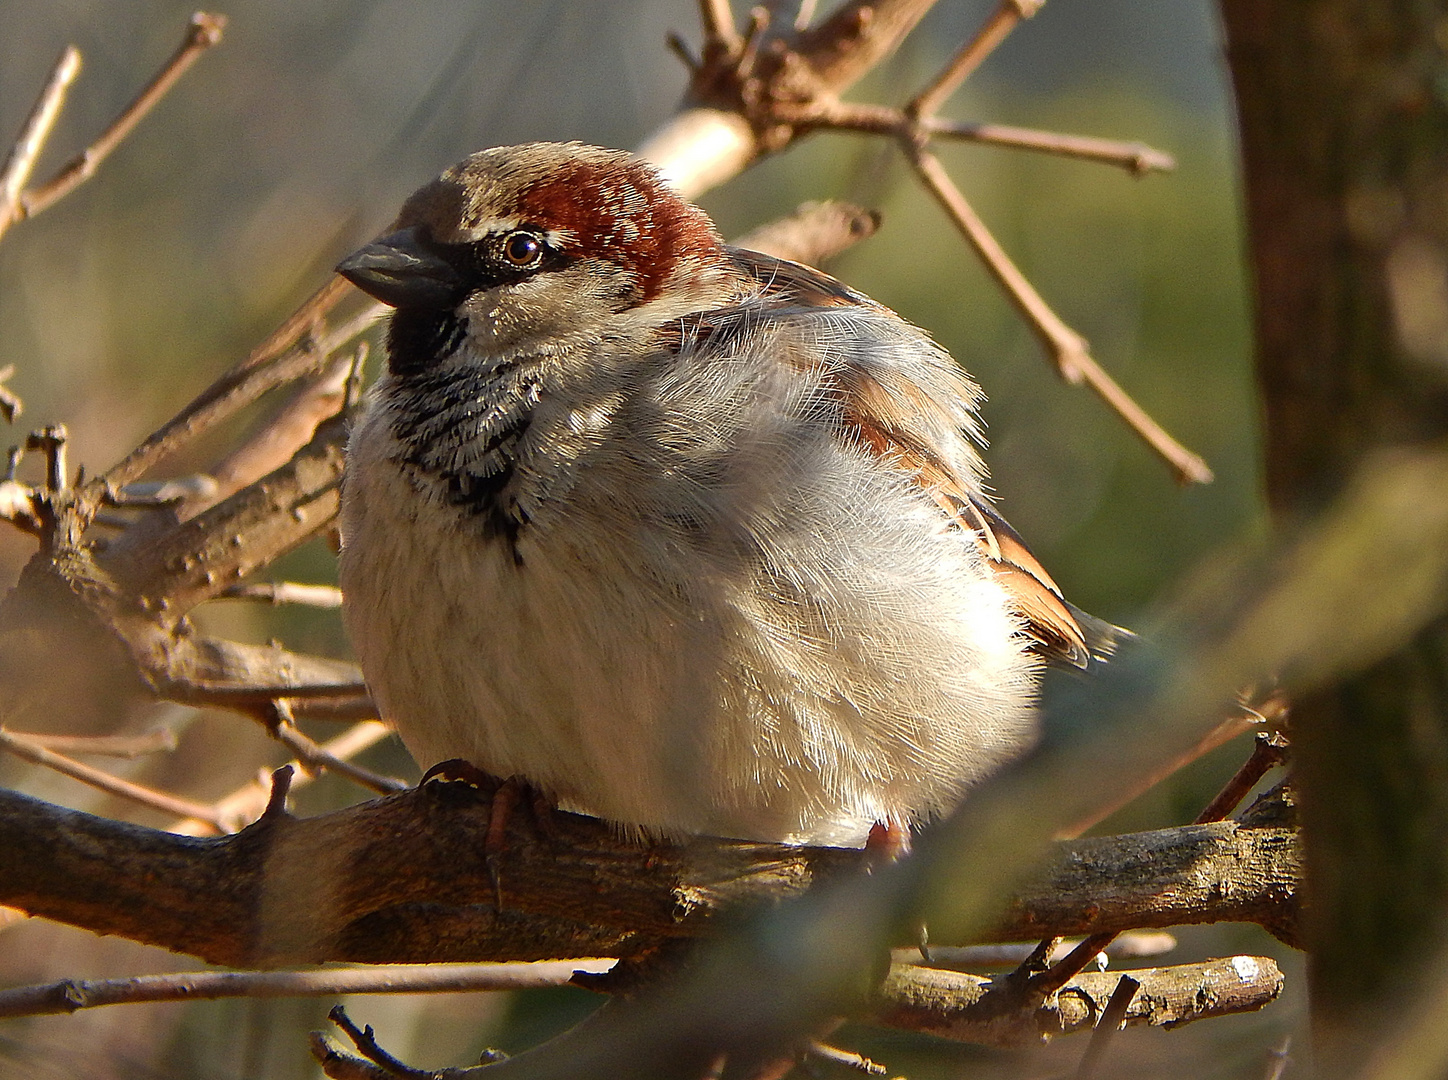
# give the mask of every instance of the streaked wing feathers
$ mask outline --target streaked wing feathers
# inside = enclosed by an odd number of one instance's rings
[[[846,363],[830,374],[842,397],[844,423],[858,445],[912,477],[956,526],[974,536],[982,554],[1025,622],[1036,648],[1050,660],[1084,668],[1092,656],[1083,629],[1051,577],[1014,530],[986,500],[974,475],[958,462],[975,460],[974,455],[939,446],[942,438],[967,442],[958,403],[939,401],[898,368]],[[729,250],[742,271],[758,283],[763,298],[791,306],[817,308],[859,305],[876,312],[887,310],[828,275],[806,266],[738,248]],[[713,336],[707,315],[682,330],[694,342]]]

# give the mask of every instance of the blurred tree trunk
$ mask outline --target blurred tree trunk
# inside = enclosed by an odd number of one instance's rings
[[[1332,500],[1356,466],[1375,449],[1442,444],[1448,427],[1448,4],[1443,0],[1221,0],[1238,103],[1251,260],[1256,280],[1257,371],[1265,400],[1268,500],[1280,522],[1309,516]],[[1295,703],[1294,720],[1309,841],[1311,984],[1316,1052],[1321,1075],[1351,1075],[1426,973],[1439,965],[1448,901],[1448,619],[1442,617],[1395,655]]]

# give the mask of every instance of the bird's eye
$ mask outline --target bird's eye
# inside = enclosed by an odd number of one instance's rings
[[[502,253],[507,262],[517,267],[526,267],[537,262],[541,256],[543,245],[539,237],[532,233],[520,230],[512,232],[503,240]]]

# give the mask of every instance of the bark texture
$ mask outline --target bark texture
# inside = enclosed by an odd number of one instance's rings
[[[598,820],[559,812],[546,839],[524,822],[512,822],[505,850],[490,867],[485,851],[489,804],[462,785],[429,785],[306,820],[272,813],[236,835],[201,840],[105,819],[0,790],[0,903],[105,934],[116,934],[235,967],[275,967],[343,960],[370,962],[528,960],[582,956],[638,956],[675,940],[710,935],[735,915],[802,894],[823,882],[863,876],[868,858],[858,850],[794,847],[702,838],[683,846],[626,843]],[[1290,942],[1295,940],[1300,860],[1293,828],[1220,823],[1061,844],[1041,873],[1012,900],[1003,920],[982,936],[996,941],[1232,920],[1257,922]]]

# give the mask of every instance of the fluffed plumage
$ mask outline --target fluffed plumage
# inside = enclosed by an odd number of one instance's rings
[[[816,270],[723,245],[709,220],[630,155],[572,144],[531,144],[476,153],[410,198],[389,234],[350,257],[338,270],[397,310],[389,331],[389,365],[351,439],[342,515],[346,622],[376,701],[421,764],[461,757],[499,776],[518,775],[567,805],[648,835],[715,834],[787,842],[861,843],[874,822],[911,823],[949,810],[972,783],[1030,745],[1041,656],[1084,666],[1093,645],[1053,582],[983,494],[977,411],[982,396],[945,351],[892,312]]]

